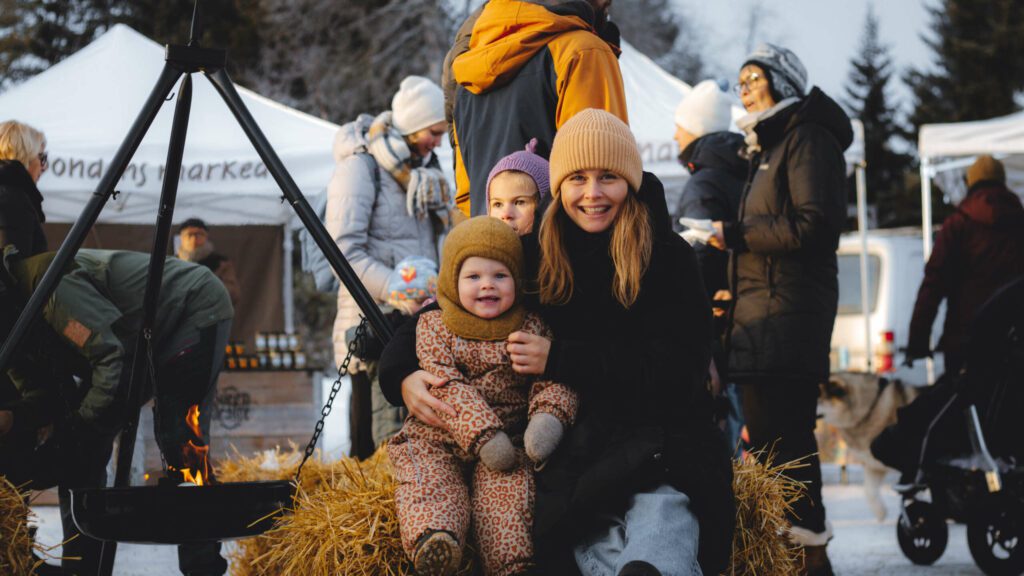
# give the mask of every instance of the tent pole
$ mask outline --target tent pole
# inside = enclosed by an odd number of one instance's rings
[[[861,161],[855,169],[856,181],[857,207],[858,226],[860,238],[860,266],[861,308],[864,319],[866,367],[867,372],[873,372],[874,362],[872,344],[870,297],[869,293],[870,279],[870,272],[868,264],[868,250],[867,233],[869,224],[867,220],[866,191],[866,162]]]
[[[930,256],[932,249],[932,180],[933,171],[930,158],[922,156],[920,164],[921,190],[922,236],[923,258],[926,264]],[[935,383],[935,367],[933,358],[929,357],[926,360],[926,372],[927,384]]]
[[[288,334],[294,332],[293,261],[292,263],[293,241],[290,225],[286,224],[283,227],[284,236],[283,243],[283,265],[282,292],[284,308],[284,322],[285,330]]]
[[[925,263],[929,259],[932,248],[932,184],[931,180],[932,176],[931,161],[929,157],[922,157],[920,164],[921,192],[922,236],[923,250],[923,256]]]

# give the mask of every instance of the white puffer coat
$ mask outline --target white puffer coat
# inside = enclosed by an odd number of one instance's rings
[[[325,220],[326,228],[371,296],[381,303],[386,302],[388,285],[397,263],[407,256],[422,256],[438,262],[436,225],[428,218],[421,220],[409,215],[406,208],[406,192],[388,172],[379,166],[379,193],[367,158],[361,157],[366,151],[366,133],[373,119],[370,115],[361,115],[354,121],[343,125],[336,135],[333,151],[336,166],[328,188]],[[336,364],[340,364],[346,353],[345,331],[358,323],[360,312],[355,302],[343,285],[339,290],[337,312],[333,333]]]

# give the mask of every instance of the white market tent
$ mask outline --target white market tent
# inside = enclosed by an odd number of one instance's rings
[[[960,200],[966,191],[961,175],[979,154],[990,154],[1001,159],[1006,168],[1008,187],[1020,194],[1024,191],[1024,111],[1010,115],[986,120],[956,123],[923,125],[920,130],[918,143],[922,188],[922,222],[925,259],[929,256],[931,249],[931,213],[932,179],[938,180],[949,197],[954,200]]]
[[[42,130],[47,136],[50,167],[40,180],[47,222],[75,222],[156,82],[164,63],[164,48],[125,25],[116,25],[88,46],[26,82],[0,94],[0,120],[16,119]],[[204,78],[196,78],[175,214],[177,219],[195,215],[212,225],[287,225],[293,216],[291,208],[280,201],[281,192],[211,83]],[[338,126],[296,111],[238,86],[239,94],[304,194],[315,194],[325,187],[333,169],[331,145]],[[109,201],[99,217],[99,223],[128,224],[154,224],[174,107],[173,98],[164,104],[118,185],[119,196]],[[286,328],[292,328],[290,234],[285,233],[283,290]]]

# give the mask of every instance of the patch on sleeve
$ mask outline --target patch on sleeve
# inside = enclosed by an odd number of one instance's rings
[[[71,318],[63,331],[63,335],[79,347],[82,348],[88,340],[91,335],[91,330],[87,327],[76,320]]]

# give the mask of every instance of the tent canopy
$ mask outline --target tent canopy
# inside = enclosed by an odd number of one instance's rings
[[[918,149],[922,160],[922,174],[937,178],[945,194],[955,201],[963,197],[966,191],[961,176],[974,157],[981,154],[990,154],[1001,158],[1006,168],[1008,186],[1019,194],[1024,193],[1024,111],[1006,116],[985,120],[968,122],[924,125],[920,128]]]
[[[125,25],[116,25],[90,45],[22,84],[0,95],[0,120],[14,119],[30,124],[47,134],[50,168],[39,181],[48,222],[74,222],[149,95],[164,65],[164,48]],[[284,224],[292,219],[292,209],[280,201],[281,192],[220,96],[206,78],[196,78],[175,214],[199,217],[211,224]],[[330,151],[337,126],[289,108],[239,87],[241,97],[303,193],[316,193],[325,187],[334,166]],[[154,223],[174,108],[174,99],[165,102],[116,189],[122,193],[110,200],[98,220],[107,223]]]

